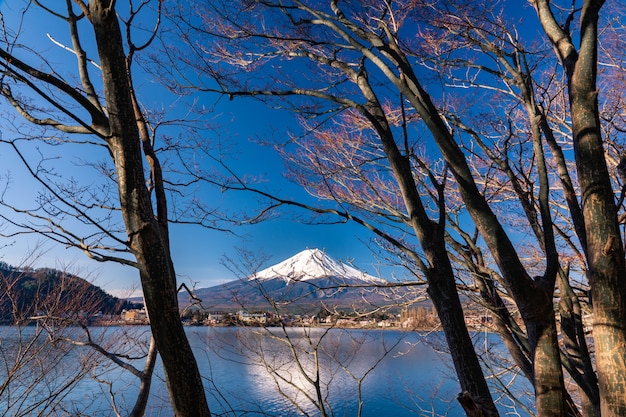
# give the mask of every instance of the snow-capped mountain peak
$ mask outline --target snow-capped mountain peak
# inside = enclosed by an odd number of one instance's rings
[[[318,278],[331,277],[340,277],[346,279],[355,279],[379,284],[382,280],[369,275],[341,262],[336,261],[327,255],[324,251],[317,249],[307,249],[275,265],[265,269],[251,276],[249,279],[266,280],[279,278],[288,281],[294,280],[299,281],[304,281]]]

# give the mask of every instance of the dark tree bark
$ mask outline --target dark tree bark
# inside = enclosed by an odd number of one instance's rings
[[[495,262],[501,270],[504,282],[515,301],[526,326],[533,372],[537,411],[541,416],[562,416],[565,412],[565,391],[552,300],[557,270],[549,266],[554,260],[549,257],[545,275],[534,279],[530,277],[520,260],[516,249],[499,220],[478,188],[466,158],[440,116],[429,95],[421,86],[415,73],[400,49],[392,45],[379,47],[384,54],[394,60],[404,75],[398,78],[390,77],[419,114],[431,133],[444,158],[450,167],[468,211],[494,257]]]
[[[372,121],[383,144],[383,148],[393,171],[409,215],[409,222],[420,242],[429,264],[422,266],[422,271],[428,280],[428,293],[434,305],[442,326],[460,384],[462,392],[467,392],[468,397],[475,398],[473,415],[497,416],[498,412],[492,398],[466,325],[462,306],[456,287],[455,275],[448,254],[445,242],[445,216],[441,214],[439,223],[431,222],[425,210],[414,179],[409,159],[400,152],[386,122],[381,108],[367,82],[363,81],[359,83],[363,92],[369,98],[371,112],[362,110]],[[445,212],[443,193],[441,189],[440,213]]]
[[[120,27],[111,1],[90,0],[88,9],[84,10],[94,29],[102,73],[105,100],[109,117],[107,143],[116,167],[120,203],[131,250],[136,259],[152,333],[162,360],[173,409],[176,416],[210,416],[200,373],[180,320],[175,273],[169,250],[169,242],[166,219],[156,219],[144,173],[141,143],[131,93]],[[160,197],[158,204],[165,204]]]
[[[479,416],[488,417],[494,417],[499,415],[492,398],[466,325],[462,307],[456,287],[453,271],[447,256],[441,258],[437,266],[426,273],[428,284],[428,292],[441,323],[461,387],[462,393],[458,399],[469,417]],[[445,247],[441,245],[434,245],[440,248]],[[471,402],[464,400],[471,398]]]

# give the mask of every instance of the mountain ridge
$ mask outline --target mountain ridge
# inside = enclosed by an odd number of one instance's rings
[[[99,287],[80,277],[50,268],[31,269],[29,268],[21,269],[13,267],[0,261],[0,324],[8,324],[28,320],[33,316],[46,315],[60,317],[88,317],[99,312],[106,314],[118,314],[123,309],[132,306],[128,300],[122,300],[107,293]]]
[[[319,249],[306,249],[289,258],[241,279],[210,287],[194,290],[194,296],[203,301],[196,307],[206,310],[263,309],[278,307],[305,310],[324,308],[341,308],[352,309],[381,303],[388,298],[374,288],[384,286],[388,281],[362,272],[351,266],[335,260]],[[194,301],[185,293],[180,293],[179,298],[180,307],[187,307]]]

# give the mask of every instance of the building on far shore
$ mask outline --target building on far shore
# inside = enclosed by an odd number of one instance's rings
[[[267,321],[267,313],[251,313],[247,311],[243,310],[239,310],[236,314],[237,319],[244,323],[249,324],[255,323],[260,324],[265,324]]]
[[[147,311],[143,308],[141,309],[123,310],[121,315],[121,319],[123,323],[128,324],[149,324],[149,320],[148,318]]]
[[[212,311],[207,314],[207,315],[203,322],[204,325],[216,325],[221,323],[225,321],[229,315],[225,312],[221,311]]]

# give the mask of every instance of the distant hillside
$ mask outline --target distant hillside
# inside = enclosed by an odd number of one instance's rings
[[[52,269],[17,269],[0,261],[0,324],[9,324],[24,320],[34,316],[46,315],[63,318],[84,318],[89,317],[98,312],[105,314],[119,314],[122,309],[131,307],[131,303],[109,295],[100,288],[79,277]]]

